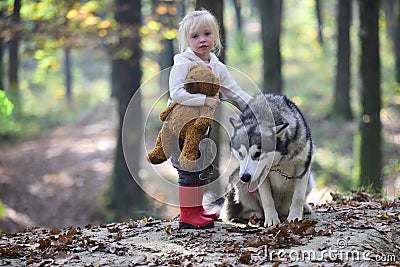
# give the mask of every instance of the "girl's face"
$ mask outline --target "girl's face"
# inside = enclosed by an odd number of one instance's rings
[[[189,38],[188,44],[195,54],[204,61],[209,61],[210,59],[210,54],[212,49],[213,49],[215,42],[214,38],[214,34],[211,27],[206,23],[204,23],[200,25],[196,31],[190,33]]]

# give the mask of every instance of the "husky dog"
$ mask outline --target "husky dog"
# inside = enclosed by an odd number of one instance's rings
[[[256,95],[237,120],[231,117],[230,121],[234,129],[230,142],[232,152],[239,162],[239,167],[231,174],[226,196],[220,212],[220,218],[224,220],[257,218],[265,220],[264,226],[269,226],[280,223],[280,218],[290,221],[297,219],[302,220],[303,213],[309,213],[313,210],[306,202],[306,198],[314,185],[314,180],[310,173],[310,169],[313,152],[313,145],[310,130],[302,114],[296,105],[285,96],[273,94]]]

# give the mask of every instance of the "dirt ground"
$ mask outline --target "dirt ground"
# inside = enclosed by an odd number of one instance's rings
[[[356,192],[351,196],[336,204],[314,207],[315,214],[310,215],[300,222],[284,223],[268,228],[260,227],[258,222],[240,223],[230,223],[216,222],[215,228],[204,230],[180,230],[176,221],[147,218],[137,221],[97,225],[87,225],[83,227],[72,227],[61,229],[35,228],[13,234],[0,234],[0,266],[140,266],[255,266],[400,266],[400,201],[386,201],[380,202],[372,201],[369,196],[361,192]]]

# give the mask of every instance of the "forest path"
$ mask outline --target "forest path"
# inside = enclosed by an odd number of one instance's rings
[[[0,223],[0,228],[5,232],[12,232],[23,229],[28,226],[63,227],[71,225],[85,225],[89,222],[95,222],[101,212],[101,198],[108,178],[113,166],[113,162],[115,143],[115,133],[117,120],[114,101],[102,104],[81,117],[75,122],[55,128],[37,138],[13,144],[6,144],[0,147],[0,198],[6,208]]]

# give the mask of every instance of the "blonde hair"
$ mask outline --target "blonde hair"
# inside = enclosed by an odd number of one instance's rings
[[[197,31],[200,26],[204,23],[208,23],[212,29],[214,36],[214,44],[213,51],[217,56],[221,53],[222,46],[220,38],[219,26],[216,19],[209,11],[205,10],[197,10],[199,11],[194,11],[185,16],[179,25],[178,36],[179,45],[179,49],[181,53],[185,51],[188,46],[188,42],[190,37],[190,33]]]

